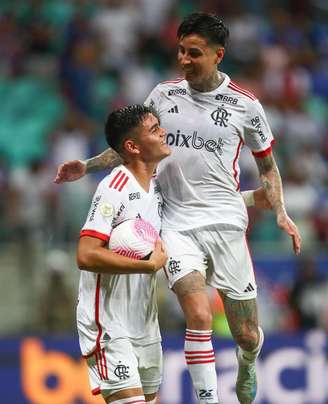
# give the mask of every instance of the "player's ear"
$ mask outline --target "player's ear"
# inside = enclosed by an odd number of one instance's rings
[[[123,144],[123,147],[125,151],[129,154],[133,154],[135,155],[140,153],[139,148],[135,141],[134,140],[130,138],[131,139],[126,139]]]
[[[216,64],[219,64],[222,60],[224,56],[225,52],[225,48],[221,46],[216,49]]]

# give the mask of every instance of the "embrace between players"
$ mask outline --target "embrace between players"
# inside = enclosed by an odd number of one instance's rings
[[[100,183],[93,199],[89,214],[81,233],[77,256],[81,272],[77,321],[81,349],[88,362],[90,384],[94,394],[102,394],[106,402],[115,404],[158,403],[158,391],[161,380],[162,352],[157,318],[155,272],[163,267],[170,287],[176,294],[186,318],[185,357],[199,404],[219,403],[214,351],[212,346],[211,311],[205,284],[216,288],[222,299],[230,329],[237,346],[238,371],[236,393],[240,403],[247,404],[254,402],[257,386],[255,362],[263,344],[264,336],[258,324],[256,300],[257,288],[245,234],[248,222],[246,205],[275,210],[278,226],[292,237],[295,254],[300,252],[301,241],[298,229],[286,213],[280,175],[272,154],[273,137],[261,104],[252,94],[236,85],[228,76],[216,69],[224,55],[228,30],[216,15],[194,13],[187,17],[179,27],[177,35],[179,43],[178,60],[185,78],[161,83],[151,92],[144,105],[134,105],[112,112],[108,117],[105,128],[106,138],[110,148],[98,156],[86,161],[73,161],[60,165],[55,182],[76,180],[88,172],[109,168],[114,168]],[[157,242],[148,261],[136,260],[118,255],[108,249],[108,241],[113,228],[124,220],[136,217],[148,221],[160,232],[163,243]],[[240,192],[238,157],[244,143],[250,148],[258,166],[262,187],[255,191]],[[180,264],[172,271],[173,262]]]

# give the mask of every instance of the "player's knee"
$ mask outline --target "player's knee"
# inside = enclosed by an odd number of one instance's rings
[[[243,350],[248,351],[253,351],[257,348],[259,340],[259,336],[258,332],[254,331],[255,332],[249,332],[245,333],[235,336],[235,340],[236,342]]]
[[[194,307],[192,311],[188,313],[186,317],[187,325],[188,328],[195,329],[206,330],[211,329],[212,323],[212,316],[211,312],[208,307],[204,307],[200,305],[195,307]]]

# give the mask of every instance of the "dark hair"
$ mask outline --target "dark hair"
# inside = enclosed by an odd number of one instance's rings
[[[177,34],[178,40],[188,35],[196,34],[204,38],[209,43],[222,45],[224,48],[229,35],[229,31],[220,18],[214,14],[203,13],[199,12],[193,13],[186,17],[180,25],[178,29]]]
[[[130,134],[130,131],[136,128],[145,118],[148,114],[152,114],[158,118],[157,114],[153,108],[143,105],[135,104],[114,111],[110,113],[105,124],[105,132],[107,143],[111,147],[120,154],[123,152],[123,144]]]

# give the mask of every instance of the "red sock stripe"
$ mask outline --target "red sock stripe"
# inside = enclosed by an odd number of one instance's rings
[[[210,354],[212,355],[185,355],[186,360],[201,359],[215,359],[215,358],[214,354]]]
[[[186,337],[185,340],[186,341],[204,342],[212,341],[212,337],[206,337],[206,339],[204,338],[196,338]]]
[[[212,336],[212,334],[203,334],[205,335],[197,334],[192,334],[186,333],[185,336],[187,337],[198,338],[202,339],[203,338],[211,338]]]
[[[213,360],[199,361],[186,361],[187,365],[203,364],[211,363],[215,363],[215,359],[211,359]]]
[[[214,353],[214,351],[212,348],[211,350],[199,351],[184,351],[186,355],[191,354],[205,354]]]
[[[196,333],[188,331],[187,330],[185,335],[187,336],[191,336],[204,337],[212,336],[212,332],[202,333]]]

